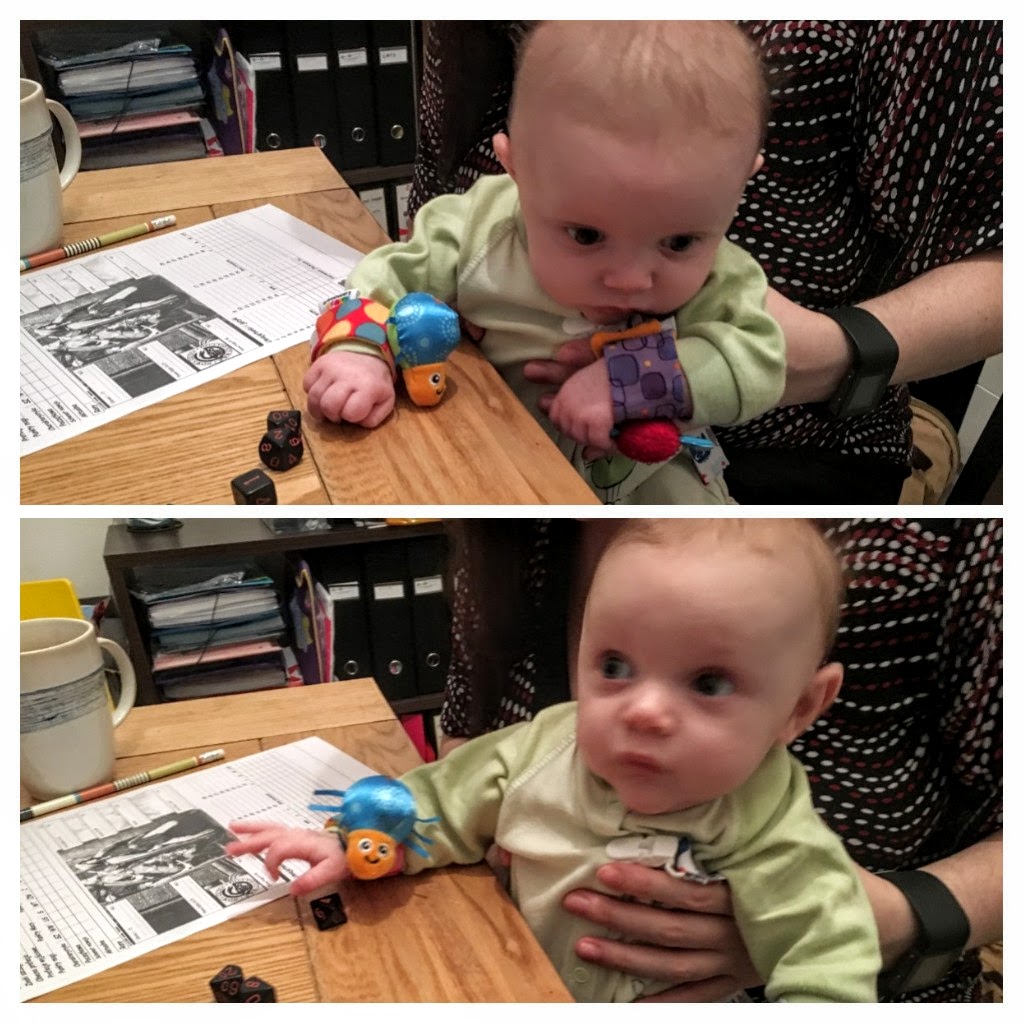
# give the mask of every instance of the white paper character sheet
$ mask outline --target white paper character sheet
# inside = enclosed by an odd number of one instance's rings
[[[225,825],[232,820],[276,821],[291,826],[320,828],[328,815],[306,810],[315,789],[343,790],[373,771],[317,737],[308,739],[132,790],[20,825],[20,992],[22,1001],[44,994],[226,920],[286,894],[289,882],[308,865],[301,861],[286,861],[277,882],[272,882],[259,857],[228,858],[222,846],[233,837]]]
[[[337,293],[362,254],[273,206],[267,205],[205,223],[147,237],[125,247],[105,250],[23,274],[20,280],[21,376],[21,455],[32,453],[309,339],[322,301]]]

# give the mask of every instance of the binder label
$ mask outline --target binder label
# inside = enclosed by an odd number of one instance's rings
[[[413,582],[414,596],[420,596],[443,593],[442,577],[439,575],[434,576],[416,578]]]
[[[338,584],[332,585],[328,588],[331,599],[336,601],[359,600],[360,596],[360,588],[357,582]]]
[[[324,71],[328,70],[328,61],[326,53],[319,53],[315,54],[304,54],[296,55],[296,67],[299,72],[316,71]]]
[[[358,193],[359,199],[376,220],[386,234],[389,230],[385,192],[383,187],[365,190]]]
[[[369,63],[367,48],[354,48],[356,49],[337,50],[337,57],[339,68],[347,68],[365,66]]]
[[[407,46],[396,46],[394,47],[381,47],[378,51],[378,57],[380,65],[394,65],[407,64],[409,61]]]
[[[386,600],[401,599],[405,597],[405,587],[402,581],[374,584],[373,589],[373,595],[375,600]]]
[[[282,62],[280,53],[274,52],[268,53],[256,53],[249,55],[249,62],[254,72],[273,70],[282,70]]]

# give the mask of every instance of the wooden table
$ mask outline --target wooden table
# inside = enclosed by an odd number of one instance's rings
[[[419,410],[401,393],[394,415],[374,432],[354,426],[303,422],[306,456],[296,469],[272,474],[280,504],[597,504],[595,497],[475,347],[465,341],[449,359],[449,393],[439,407]],[[271,409],[306,407],[301,379],[309,363],[305,343],[21,459],[21,504],[232,504],[230,479],[258,465],[257,447]],[[173,212],[181,228],[270,202],[364,253],[389,239],[318,148],[309,148],[80,173],[65,193],[66,243]]]
[[[236,963],[274,985],[278,1001],[568,1002],[572,999],[520,916],[486,865],[429,871],[415,878],[400,876],[373,883],[346,882],[341,889],[349,920],[345,926],[321,933],[313,923],[306,898],[287,897],[34,1000],[45,1002],[211,1002],[208,980],[226,963]],[[230,760],[316,734],[382,773],[397,774],[418,764],[419,757],[372,679],[202,699],[136,708],[117,731],[119,777],[221,746]]]

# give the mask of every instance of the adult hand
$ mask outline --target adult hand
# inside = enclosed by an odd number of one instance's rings
[[[315,419],[324,419],[334,422],[348,422],[368,428],[375,428],[391,413],[395,402],[395,389],[387,362],[373,355],[351,351],[336,350],[327,352],[312,363],[303,378],[303,386],[307,393],[309,414]]]
[[[554,358],[549,360],[529,360],[523,366],[524,377],[532,382],[549,384],[557,388],[578,370],[594,362],[596,358],[592,351],[589,338],[574,338],[562,344],[555,354]]]
[[[584,960],[641,977],[676,982],[675,986],[648,1001],[704,1002],[722,1000],[740,990],[761,984],[733,917],[729,884],[720,882],[706,885],[674,878],[662,870],[632,863],[603,864],[596,874],[601,883],[613,891],[638,902],[631,902],[592,890],[578,889],[568,893],[562,902],[566,910],[625,938],[620,941],[592,935],[579,939],[575,951]]]

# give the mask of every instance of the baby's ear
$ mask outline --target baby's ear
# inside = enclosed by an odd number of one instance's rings
[[[843,668],[839,662],[830,662],[818,669],[801,694],[791,715],[777,738],[780,743],[787,745],[800,735],[830,707],[837,695],[841,686],[843,677]]]
[[[492,143],[495,153],[504,170],[515,180],[515,175],[512,158],[511,149],[511,142],[509,136],[503,132],[499,132],[493,136]]]

